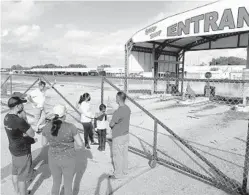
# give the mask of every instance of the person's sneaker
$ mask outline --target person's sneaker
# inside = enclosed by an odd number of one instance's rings
[[[91,142],[91,145],[97,145],[99,144],[95,142]]]
[[[87,149],[91,149],[89,145],[86,146]]]

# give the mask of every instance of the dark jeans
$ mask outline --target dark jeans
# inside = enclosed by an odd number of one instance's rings
[[[98,134],[99,149],[101,150],[105,150],[106,138],[106,129],[102,129],[104,130],[97,130]]]
[[[94,142],[93,135],[93,126],[91,122],[87,123],[82,123],[84,128],[84,136],[85,146],[89,145],[88,137],[89,137],[91,142],[93,143]]]

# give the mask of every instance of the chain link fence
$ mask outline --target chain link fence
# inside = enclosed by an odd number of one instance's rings
[[[79,98],[84,92],[89,92],[92,98],[91,102],[94,110],[98,110],[98,106],[102,103],[106,104],[110,115],[117,108],[116,99],[116,95],[117,91],[127,89],[127,105],[131,108],[130,137],[130,152],[147,158],[150,166],[153,167],[158,163],[166,167],[180,172],[185,175],[221,189],[229,194],[248,194],[249,185],[247,181],[249,166],[249,154],[248,111],[239,104],[246,103],[248,81],[238,80],[185,79],[165,78],[153,79],[155,78],[107,77],[101,78],[97,77],[87,80],[83,80],[83,76],[76,80],[77,77],[63,78],[50,76],[46,76],[41,79],[46,81],[47,85],[51,84],[57,78],[56,90],[49,90],[47,94],[46,109],[50,110],[55,103],[60,103],[68,105],[68,114],[69,120],[74,120],[77,127],[82,129],[79,119],[79,115],[73,107],[76,105]],[[37,87],[38,77],[20,75],[2,75],[1,96],[2,113],[5,113],[7,109],[6,105],[8,97],[14,92],[18,91],[24,93]],[[25,105],[27,112],[32,112],[30,105]],[[108,128],[108,138],[111,138],[111,132]],[[108,116],[110,121],[111,115]]]
[[[151,167],[155,166],[155,162],[169,166],[173,169],[181,170],[183,174],[189,175],[200,181],[206,182],[223,190],[230,194],[248,194],[249,184],[246,184],[248,171],[248,151],[246,157],[246,149],[248,150],[248,111],[239,104],[243,104],[243,99],[247,100],[246,90],[249,82],[241,80],[182,79],[166,78],[155,79],[153,78],[137,78],[127,77],[127,89],[128,98],[127,103],[130,107],[132,111],[130,127],[130,151],[149,159]],[[115,109],[115,96],[118,90],[125,90],[124,81],[126,78],[108,77],[103,80],[101,95],[104,103]]]

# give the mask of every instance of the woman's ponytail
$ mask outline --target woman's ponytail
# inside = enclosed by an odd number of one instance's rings
[[[58,114],[57,116],[56,114],[52,121],[52,124],[51,133],[53,136],[57,136],[62,123],[61,119],[60,121]]]

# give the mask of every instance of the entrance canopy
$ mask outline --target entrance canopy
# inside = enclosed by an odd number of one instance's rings
[[[248,0],[222,0],[224,1],[219,1],[188,11],[163,19],[139,31],[133,35],[130,41],[136,46],[133,50],[139,50],[139,47],[146,48],[152,48],[155,43],[157,51],[168,51],[170,55],[176,54],[183,50],[187,51],[194,50],[220,49],[237,48],[241,48],[246,47],[248,43],[249,21],[249,4]]]
[[[222,0],[213,3],[171,16],[150,25],[140,30],[133,35],[126,44],[126,53],[125,70],[126,76],[133,72],[150,72],[152,77],[157,77],[161,75],[170,75],[177,78],[184,78],[184,55],[186,51],[191,51],[219,49],[244,48],[248,46],[249,38],[249,4],[248,0]],[[247,66],[249,69],[249,59],[247,59]],[[156,88],[156,80],[154,83],[154,88]],[[183,90],[183,84],[182,82],[181,91]],[[127,87],[127,80],[125,80],[126,84]],[[248,50],[248,57],[249,55],[249,48]]]

